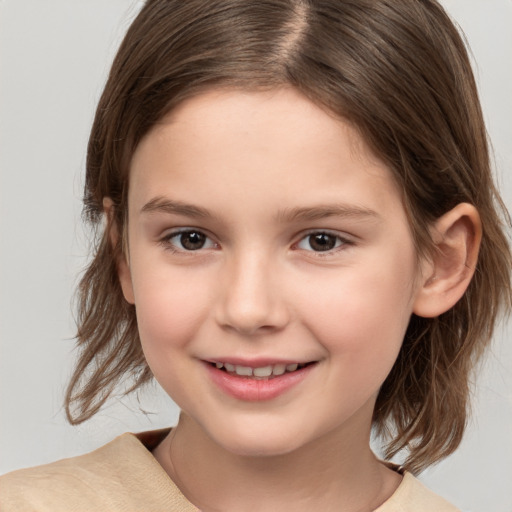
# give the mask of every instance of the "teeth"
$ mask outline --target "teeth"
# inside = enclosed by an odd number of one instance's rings
[[[273,374],[273,369],[271,365],[259,368],[255,368],[253,371],[253,375],[257,377],[267,377]]]
[[[250,377],[252,376],[262,378],[273,376],[278,376],[282,375],[286,372],[295,372],[299,367],[302,368],[306,365],[302,364],[294,363],[286,365],[282,364],[268,365],[263,367],[253,368],[239,365],[235,365],[228,363],[216,362],[215,364],[216,368],[220,369],[225,368],[227,372],[234,373],[240,376]]]
[[[277,376],[284,374],[286,370],[286,365],[280,364],[275,364],[273,370],[273,374]]]
[[[235,367],[235,371],[237,375],[244,376],[252,376],[253,372],[252,368],[236,365]]]

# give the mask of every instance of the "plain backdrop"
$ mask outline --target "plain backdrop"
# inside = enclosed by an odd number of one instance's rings
[[[171,425],[177,420],[177,408],[155,384],[138,396],[113,400],[94,419],[76,428],[66,424],[62,406],[64,390],[74,359],[73,343],[74,327],[71,301],[78,274],[87,260],[87,233],[82,227],[80,215],[86,143],[94,112],[113,54],[141,2],[123,0],[0,0],[0,457],[0,473],[90,451],[123,432],[146,430]],[[493,348],[478,378],[474,404],[474,414],[463,443],[456,454],[420,476],[426,484],[467,512],[512,512],[512,326],[510,322],[499,327]],[[506,203],[512,204],[512,0],[444,0],[444,4],[463,29],[471,46],[488,128],[495,150],[497,179]]]

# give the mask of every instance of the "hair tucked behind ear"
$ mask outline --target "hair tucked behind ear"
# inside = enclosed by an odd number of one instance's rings
[[[503,225],[510,221],[492,181],[485,128],[469,60],[461,36],[435,0],[153,0],[147,2],[129,29],[114,62],[96,113],[89,142],[84,204],[87,219],[96,226],[103,216],[103,197],[113,199],[116,229],[122,234],[125,228],[130,160],[141,138],[171,109],[185,99],[215,87],[250,89],[292,86],[335,115],[352,122],[378,157],[389,166],[400,189],[420,258],[430,254],[433,246],[429,229],[433,222],[460,202],[472,203],[479,211],[483,228],[483,238],[475,276],[462,300],[453,309],[435,319],[412,317],[398,360],[378,395],[373,424],[380,433],[389,435],[388,456],[404,448],[410,451],[404,467],[416,472],[453,452],[460,443],[467,419],[469,374],[489,341],[500,309],[509,310],[512,304],[510,277],[512,260]],[[116,270],[119,248],[112,249],[104,234],[79,288],[78,344],[82,352],[67,392],[66,405],[70,421],[77,423],[95,414],[122,378],[134,378],[131,390],[150,379],[150,372],[143,357],[137,331],[134,307],[124,301]]]

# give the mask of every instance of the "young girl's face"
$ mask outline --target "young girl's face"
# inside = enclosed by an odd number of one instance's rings
[[[144,137],[133,158],[130,178],[127,264],[120,264],[120,275],[126,299],[135,304],[143,351],[157,380],[196,426],[219,446],[234,453],[256,455],[286,453],[329,435],[367,444],[375,399],[399,352],[421,282],[413,241],[398,189],[385,165],[372,155],[355,129],[319,108],[291,88],[269,92],[213,91],[184,102]]]

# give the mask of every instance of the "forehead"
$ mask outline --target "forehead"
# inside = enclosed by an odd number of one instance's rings
[[[222,205],[229,190],[229,199],[250,199],[249,195],[276,195],[276,202],[337,202],[358,190],[361,197],[353,196],[355,202],[371,198],[375,204],[400,198],[389,169],[372,153],[359,133],[351,124],[320,107],[291,87],[268,91],[212,90],[184,101],[158,123],[141,142],[133,157],[131,169],[130,201],[150,200],[165,193],[215,202],[215,196]]]
[[[314,134],[319,135],[326,146],[332,143],[339,144],[339,131],[343,131],[354,155],[364,158],[376,159],[355,126],[348,120],[337,115],[325,107],[310,100],[298,90],[290,86],[283,85],[277,88],[264,88],[244,89],[219,86],[218,88],[209,89],[180,102],[151,129],[149,134],[162,133],[172,125],[182,132],[185,138],[189,134],[186,129],[192,129],[197,134],[208,131],[208,135],[214,135],[221,137],[229,130],[236,129],[240,135],[249,134],[251,130],[264,125],[267,133],[283,138],[287,136],[296,140],[302,137],[309,141]]]

